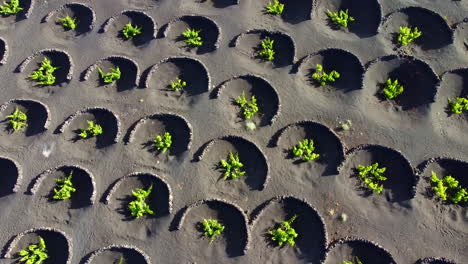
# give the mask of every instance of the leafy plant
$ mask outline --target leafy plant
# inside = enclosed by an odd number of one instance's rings
[[[221,235],[225,228],[225,226],[221,224],[221,223],[214,219],[203,219],[202,225],[203,227],[203,234],[208,237],[210,238],[210,243],[214,241],[216,238],[217,237]]]
[[[398,79],[396,79],[392,81],[391,78],[388,78],[385,84],[385,86],[382,92],[385,98],[390,100],[395,98],[400,95],[404,92],[404,86],[400,84]]]
[[[157,135],[154,140],[154,145],[158,151],[165,152],[171,147],[172,143],[172,137],[170,133],[169,132],[165,132],[163,136]]]
[[[448,99],[448,102],[451,112],[455,114],[460,114],[464,111],[468,111],[468,95],[466,98],[462,97],[458,97],[455,99],[454,100]]]
[[[250,103],[246,98],[244,90],[241,96],[237,97],[236,102],[235,100],[236,104],[240,106],[242,110],[242,113],[245,119],[250,119],[253,115],[259,111],[259,108],[257,104],[257,100],[255,96],[253,96],[252,95]]]
[[[73,30],[77,27],[78,23],[77,18],[73,18],[67,15],[63,18],[58,18],[58,19],[62,26],[65,30],[69,29]]]
[[[380,194],[383,190],[383,182],[387,180],[387,178],[382,174],[386,171],[386,167],[380,168],[379,169],[379,165],[377,162],[368,166],[358,165],[357,170],[358,170],[360,179],[366,184],[369,189],[378,194]]]
[[[203,43],[201,36],[199,35],[201,31],[202,30],[197,30],[188,28],[188,29],[181,34],[185,37],[185,40],[184,40],[187,45],[191,47],[198,47],[202,45]]]
[[[455,204],[457,204],[460,202],[468,202],[468,191],[462,187],[458,180],[457,180],[451,176],[446,176],[441,179],[437,176],[435,172],[432,171],[431,181],[434,183],[433,190],[443,201],[449,200]]]
[[[357,256],[355,258],[355,262],[351,261],[344,261],[343,264],[363,264]]]
[[[72,193],[76,192],[76,188],[73,186],[72,179],[73,171],[71,171],[68,177],[65,177],[61,179],[56,179],[58,190],[55,187],[54,190],[55,196],[54,194],[53,199],[58,200],[63,200],[70,199],[72,194]]]
[[[125,264],[125,259],[122,255],[117,262],[114,263],[118,264]]]
[[[6,117],[9,123],[11,129],[15,132],[27,126],[27,115],[16,107],[14,112]]]
[[[87,120],[88,126],[88,128],[86,129],[80,129],[80,133],[78,135],[80,138],[85,139],[92,137],[94,137],[102,134],[103,132],[103,131],[102,127],[98,124],[94,123],[94,121]]]
[[[298,144],[292,148],[292,152],[294,156],[302,159],[302,161],[306,161],[306,162],[314,160],[320,157],[320,154],[314,153],[315,149],[314,142],[312,139],[305,139],[303,140],[298,142]]]
[[[282,222],[279,228],[269,231],[269,233],[272,237],[271,238],[272,240],[277,242],[279,246],[281,246],[286,242],[291,246],[295,246],[295,240],[298,236],[298,235],[294,228],[291,226],[297,217],[297,215],[295,215],[290,219]]]
[[[142,28],[137,26],[133,26],[130,21],[129,23],[126,24],[122,30],[122,33],[124,37],[128,40],[129,39],[131,39],[142,33]]]
[[[401,45],[405,46],[409,44],[422,35],[422,32],[417,29],[419,28],[415,27],[412,30],[411,27],[400,27],[399,30],[399,34],[397,40]]]
[[[280,15],[283,13],[285,5],[279,2],[279,0],[273,0],[273,2],[269,2],[266,7],[265,10],[266,13],[274,15]]]
[[[41,264],[46,260],[49,258],[47,251],[45,242],[43,238],[39,236],[39,243],[37,244],[30,244],[27,249],[22,250],[17,254],[22,258],[18,261],[20,262],[24,262],[26,264]]]
[[[104,83],[108,84],[120,79],[121,77],[121,72],[119,67],[115,67],[117,68],[111,68],[109,73],[104,73],[101,68],[98,68],[98,71]]]
[[[0,14],[3,15],[14,15],[18,13],[24,9],[21,6],[20,8],[19,0],[10,0],[10,2],[4,2],[3,5],[0,5]]]
[[[348,10],[344,11],[342,10],[335,12],[333,12],[329,10],[327,10],[327,14],[331,21],[336,24],[342,27],[348,27],[349,22],[352,22],[356,20],[353,17],[349,16]]]
[[[271,39],[267,37],[268,38],[266,38],[260,42],[260,49],[258,55],[262,58],[269,61],[273,61],[275,57],[275,52],[273,47],[274,43],[274,40]]]
[[[185,88],[187,86],[187,82],[184,81],[179,78],[178,77],[175,81],[171,81],[170,88],[174,91],[179,91],[181,89]]]
[[[336,71],[334,70],[329,73],[324,72],[323,67],[321,64],[317,64],[316,67],[315,73],[312,74],[312,79],[319,83],[322,86],[324,86],[331,82],[335,82],[339,77],[340,79],[340,74]]]
[[[230,152],[227,160],[221,160],[219,166],[220,168],[224,170],[224,180],[231,179],[236,179],[244,175],[245,175],[246,172],[242,170],[242,169],[244,165],[240,161],[238,153],[234,154]]]
[[[32,79],[33,80],[35,80],[38,85],[52,85],[56,82],[56,77],[52,74],[60,67],[56,67],[52,66],[51,62],[48,58],[44,58],[40,65],[41,66],[28,77]]]
[[[132,194],[135,198],[135,200],[129,203],[128,208],[129,209],[132,216],[136,217],[136,219],[138,219],[146,214],[153,215],[154,215],[154,212],[146,202],[147,197],[151,194],[153,186],[152,184],[147,190],[142,189],[138,188],[132,191]]]

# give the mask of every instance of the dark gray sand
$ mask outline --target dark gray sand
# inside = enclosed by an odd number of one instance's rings
[[[447,112],[447,99],[468,95],[468,0],[280,0],[287,5],[282,17],[264,14],[263,9],[269,0],[142,0],[47,1],[19,0],[25,8],[18,16],[0,17],[0,229],[1,263],[14,263],[19,250],[43,237],[46,241],[50,257],[45,263],[117,263],[122,256],[129,263],[316,263],[339,264],[356,256],[365,264],[468,263],[468,208],[466,202],[456,205],[440,202],[431,190],[431,170],[440,175],[453,175],[468,189],[468,114],[452,115]],[[378,162],[387,168],[388,180],[381,195],[373,194],[362,188],[354,169],[357,165]],[[131,189],[154,188],[148,202],[156,215],[134,220],[127,210]],[[294,215],[299,215],[293,226],[299,234],[295,248],[272,244],[267,232]],[[231,151],[239,153],[247,174],[236,180],[225,181],[215,165]],[[45,56],[50,58],[57,69],[57,85],[41,87],[27,78]],[[321,158],[317,161],[299,162],[290,155],[291,147],[303,138],[313,138]],[[261,110],[249,122],[244,122],[232,101],[245,90],[246,97],[256,96]],[[56,179],[67,175],[74,171],[73,183],[79,189],[69,201],[51,201]],[[217,218],[227,227],[223,235],[212,243],[201,236],[200,223],[203,218]],[[337,69],[343,76],[332,85],[320,87],[309,78],[317,63],[323,64],[326,71]],[[424,35],[404,49],[395,44],[396,31],[403,25],[419,26]],[[395,101],[382,100],[379,92],[388,77],[400,79],[405,85],[405,93]],[[29,114],[28,128],[20,132],[8,133],[5,119],[16,107]],[[347,9],[357,19],[345,30],[331,26],[325,11]],[[259,41],[267,37],[275,40],[276,59],[265,63],[254,55]],[[104,134],[93,139],[77,140],[75,130],[86,127],[86,120],[95,120],[103,126]],[[151,138],[166,131],[172,132],[174,145],[167,153],[158,154],[151,146]],[[188,49],[179,36],[188,26],[202,31],[203,46]],[[114,84],[105,84],[99,79],[98,66],[106,72],[117,65],[122,70],[122,78]],[[131,40],[123,40],[120,30],[128,21],[141,26],[144,34]],[[56,20],[66,15],[76,16],[80,22],[76,30],[64,31]],[[167,85],[178,77],[190,83],[184,92],[171,92]],[[337,128],[349,119],[352,129],[344,131]]]

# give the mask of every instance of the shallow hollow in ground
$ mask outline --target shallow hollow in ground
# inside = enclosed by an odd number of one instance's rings
[[[84,4],[78,3],[71,3],[64,5],[58,9],[49,13],[45,18],[44,16],[43,22],[46,22],[50,28],[54,33],[55,36],[66,39],[82,35],[92,30],[94,25],[95,19],[95,15],[91,7]],[[76,28],[72,29],[63,27],[60,20],[68,16],[73,19],[76,19]]]
[[[347,38],[350,33],[359,38],[368,38],[377,34],[377,30],[381,22],[381,6],[377,0],[360,0],[356,1],[342,0],[317,0],[315,15],[320,21],[320,27],[334,35],[343,38]],[[349,16],[353,17],[355,21],[349,21],[347,28],[344,28],[332,22],[328,15],[328,9],[332,12],[348,11]]]
[[[218,25],[211,19],[207,17],[201,16],[183,16],[168,23],[164,32],[164,36],[170,40],[171,42],[175,42],[177,47],[184,49],[188,51],[195,50],[197,54],[203,54],[207,53],[212,52],[218,48],[221,36],[220,29]],[[200,31],[199,34],[203,42],[201,46],[196,47],[188,46],[185,42],[185,38],[182,34],[188,29]]]
[[[385,19],[380,30],[386,39],[390,42],[398,46],[399,45],[397,40],[399,33],[399,27],[409,27],[413,28],[416,27],[423,33],[420,37],[414,40],[414,43],[408,44],[418,46],[423,51],[443,48],[453,42],[453,33],[445,20],[438,14],[425,8],[417,7],[407,7],[390,14]]]
[[[270,125],[275,121],[279,114],[280,108],[280,103],[279,96],[277,92],[268,81],[260,77],[253,75],[242,75],[223,82],[214,92],[216,92],[215,97],[219,98],[222,105],[222,109],[225,111],[226,119],[230,120],[231,124],[236,127],[244,127],[240,124],[244,123],[253,122],[256,126],[261,127]],[[258,108],[258,112],[248,119],[246,119],[240,106],[235,102],[244,93],[247,101],[252,102],[252,96],[255,96]]]
[[[273,61],[271,62],[275,68],[284,67],[293,63],[294,63],[296,50],[294,41],[288,34],[277,31],[271,31],[260,29],[254,29],[243,33],[237,36],[232,40],[230,45],[234,47],[242,54],[260,63],[270,63],[259,55],[259,53],[262,49],[261,42],[267,39],[273,40],[273,49],[275,53]]]
[[[344,239],[332,243],[328,250],[327,258],[326,259],[325,264],[331,264],[342,263],[345,261],[351,261],[354,263],[358,263],[354,260],[357,256],[362,263],[389,264],[396,264],[393,258],[389,252],[383,248],[370,241],[361,239]]]
[[[317,86],[320,90],[320,83],[319,83],[311,77],[316,71],[317,64],[322,65],[325,73],[329,74],[334,70],[338,72],[341,76],[334,82],[330,82],[326,85],[333,87],[331,88],[345,93],[362,88],[362,77],[364,72],[364,68],[358,58],[353,54],[347,51],[339,49],[326,49],[314,54],[309,55],[302,59],[298,67],[298,74],[302,81],[307,84]]]
[[[387,201],[401,203],[409,200],[413,198],[415,194],[415,189],[417,182],[416,177],[408,160],[399,152],[390,148],[378,145],[362,145],[350,151],[346,156],[346,160],[340,168],[340,173],[344,176],[343,181],[348,187],[357,190],[361,196],[366,197],[372,195],[380,197],[384,196]],[[388,179],[383,182],[383,190],[381,194],[373,194],[371,189],[367,187],[360,178],[357,169],[358,165],[368,166],[375,163],[379,163],[378,168],[386,167],[386,171],[382,175]]]
[[[258,262],[271,263],[303,263],[304,261],[312,263],[318,263],[324,260],[327,240],[327,236],[325,226],[323,220],[316,210],[309,204],[305,201],[297,198],[288,196],[289,197],[281,197],[270,200],[261,205],[254,211],[252,233],[252,251],[260,251]],[[282,222],[289,220],[294,216],[297,216],[290,226],[295,229],[298,235],[295,241],[295,246],[291,246],[286,242],[280,247],[277,242],[271,239],[270,231],[279,228]]]
[[[311,121],[300,121],[283,128],[277,132],[275,146],[279,147],[285,158],[291,161],[291,165],[293,170],[305,168],[309,171],[317,172],[323,176],[338,174],[337,168],[344,160],[344,146],[336,134],[330,129],[322,124]],[[316,160],[305,162],[299,157],[295,158],[291,151],[299,142],[305,139],[313,140],[315,149],[314,152],[320,155]]]
[[[218,260],[225,259],[225,256],[234,257],[244,255],[248,246],[249,236],[246,217],[238,207],[232,204],[219,200],[204,200],[191,205],[184,208],[181,217],[177,230],[177,240],[184,244],[188,244],[186,248],[194,259],[206,260],[207,258]],[[221,235],[217,237],[214,241],[210,243],[210,239],[204,236],[202,223],[204,219],[214,219],[219,221],[225,228]]]
[[[0,134],[5,133],[10,139],[15,137],[19,137],[24,130],[24,136],[33,136],[43,132],[47,129],[47,126],[50,118],[49,116],[49,112],[45,105],[37,101],[31,100],[15,99],[8,102],[0,107],[0,122],[4,124],[4,129],[1,130]],[[26,127],[21,130],[23,131],[14,132],[9,122],[7,117],[15,112],[16,108],[17,108],[21,111],[27,115],[27,123]],[[12,141],[20,144],[21,139],[17,140]]]
[[[429,65],[424,62],[413,57],[407,57],[387,56],[378,59],[370,64],[366,71],[364,79],[364,95],[375,99],[372,100],[381,102],[385,100],[383,96],[382,91],[385,87],[386,82],[389,78],[393,81],[397,79],[404,88],[404,92],[392,100],[404,110],[425,109],[430,104],[434,102],[439,79]]]
[[[111,246],[111,247],[100,249],[90,254],[86,261],[82,261],[83,264],[89,264],[112,263],[121,263],[123,261],[122,263],[143,264],[150,264],[149,261],[141,251],[136,249],[132,247],[124,246]]]
[[[148,44],[151,40],[155,38],[156,32],[155,34],[156,26],[154,20],[150,16],[144,12],[140,11],[124,11],[120,14],[112,17],[107,20],[102,29],[101,32],[106,34],[107,38],[112,38],[112,40],[108,40],[115,44],[115,47],[124,45],[125,47],[127,42],[137,47],[142,46]],[[130,23],[134,27],[139,27],[142,33],[128,39],[124,36],[123,32],[123,28]]]
[[[1,197],[14,193],[18,187],[17,187],[19,183],[20,177],[20,172],[15,162],[9,159],[4,157],[0,157],[0,171],[2,171],[2,174],[0,178],[0,197]]]

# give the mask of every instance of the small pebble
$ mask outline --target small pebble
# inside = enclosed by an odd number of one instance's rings
[[[343,212],[340,216],[340,221],[345,222],[348,220],[348,215],[344,213]]]

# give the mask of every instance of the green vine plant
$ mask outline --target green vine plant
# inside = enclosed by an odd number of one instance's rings
[[[271,239],[276,242],[279,246],[281,246],[285,243],[289,244],[291,246],[295,246],[296,242],[297,241],[295,241],[298,236],[298,234],[294,228],[292,227],[292,223],[296,220],[297,216],[298,215],[294,215],[293,217],[288,220],[283,221],[277,229],[272,230],[268,232],[271,236]]]
[[[275,15],[280,15],[283,13],[285,5],[279,2],[279,0],[273,0],[273,2],[269,2],[265,8],[265,12],[268,14]]]
[[[422,32],[417,29],[419,28],[415,27],[413,29],[410,27],[400,27],[399,30],[399,34],[397,40],[400,45],[405,46],[409,44],[415,40],[416,39],[422,36]]]
[[[167,151],[172,145],[172,135],[168,132],[166,132],[162,135],[164,136],[159,135],[154,138],[153,143],[154,141],[154,146],[156,149],[157,150],[163,153]]]
[[[19,12],[23,10],[23,9],[24,8],[20,7],[19,0],[11,0],[8,2],[3,2],[3,5],[0,5],[0,15],[2,15],[6,16],[18,14]]]
[[[368,166],[358,165],[357,169],[359,173],[359,176],[362,181],[366,186],[366,187],[370,189],[375,193],[380,194],[383,190],[383,182],[387,180],[387,178],[382,174],[386,171],[386,167],[379,168],[379,164],[377,162]]]
[[[142,32],[142,27],[134,26],[129,22],[123,27],[122,31],[121,31],[124,37],[128,40],[133,38],[141,34]]]
[[[178,91],[185,88],[187,86],[187,82],[182,80],[183,79],[178,78],[174,81],[171,81],[170,85],[168,86],[174,91]]]
[[[88,128],[86,129],[79,129],[78,137],[82,139],[87,139],[93,137],[99,136],[99,135],[103,134],[103,130],[101,126],[93,121],[87,120],[88,126]]]
[[[45,241],[42,237],[38,236],[39,242],[40,243],[36,244],[30,244],[27,249],[22,250],[17,254],[21,257],[18,262],[22,262],[26,264],[41,264],[45,262],[49,257],[46,246]]]
[[[294,156],[294,157],[299,158],[303,161],[305,162],[312,161],[320,157],[320,154],[314,153],[315,149],[314,142],[312,139],[305,139],[303,140],[298,142],[298,144],[292,148],[292,152]]]
[[[60,23],[65,30],[73,30],[77,28],[78,22],[77,18],[71,17],[67,15],[63,18],[58,18],[59,23]]]
[[[113,263],[117,264],[125,264],[125,259],[122,255],[116,262]]]
[[[388,78],[385,84],[385,86],[382,92],[383,96],[387,99],[390,100],[394,99],[400,95],[404,92],[404,86],[400,84],[398,79],[393,80],[390,78]]]
[[[452,100],[453,99],[448,99],[448,103],[451,113],[456,114],[460,114],[464,111],[467,111],[468,113],[468,95],[465,99],[465,97],[457,97],[456,99]]]
[[[211,219],[203,219],[202,225],[203,227],[203,234],[210,239],[210,243],[214,241],[217,237],[221,235],[225,229],[225,226],[218,221],[219,220]]]
[[[40,67],[30,75],[29,76],[32,80],[36,81],[37,85],[42,85],[44,86],[51,85],[55,84],[56,78],[53,73],[60,67],[56,67],[52,66],[51,60],[47,58],[44,58],[42,62],[40,63]]]
[[[148,198],[152,191],[153,185],[152,185],[146,190],[139,188],[132,190],[132,194],[135,198],[135,200],[131,201],[128,206],[129,212],[130,210],[131,215],[137,219],[145,215],[154,215],[154,212],[146,202],[147,197]]]
[[[53,199],[58,200],[65,200],[70,199],[73,193],[76,192],[76,188],[74,186],[72,182],[72,178],[73,172],[72,170],[69,175],[66,177],[58,179],[56,179],[56,181],[58,189],[54,187],[54,193]]]
[[[349,10],[344,11],[342,10],[335,12],[328,10],[327,9],[327,14],[330,19],[334,24],[347,28],[349,23],[349,22],[353,22],[356,20],[351,16],[350,16],[348,12]]]
[[[354,262],[352,261],[344,261],[343,264],[363,264],[363,262],[356,256],[354,257],[355,261]]]
[[[324,72],[323,66],[320,64],[316,64],[315,74],[314,72],[312,75],[312,79],[318,83],[322,86],[328,85],[328,83],[334,82],[341,77],[340,73],[336,72],[338,71],[333,70],[329,73]]]
[[[222,159],[217,167],[224,171],[223,175],[224,175],[223,179],[225,180],[230,179],[236,179],[244,175],[245,175],[246,172],[241,169],[244,167],[244,164],[240,162],[239,155],[234,153],[230,152],[227,160]]]
[[[104,73],[102,69],[98,67],[98,71],[101,78],[105,84],[109,84],[120,79],[121,77],[121,72],[119,67],[118,66],[115,68],[111,68],[109,73]]]
[[[201,30],[197,30],[188,28],[182,34],[185,39],[184,41],[188,47],[198,47],[203,45],[203,43],[202,39],[200,35]]]
[[[432,190],[444,201],[450,200],[452,203],[457,204],[460,202],[468,202],[468,193],[467,189],[462,187],[458,180],[457,180],[451,176],[445,176],[442,178],[438,178],[437,174],[432,171],[431,181],[433,184]]]
[[[241,96],[238,96],[235,102],[237,105],[241,107],[243,117],[248,120],[249,119],[259,111],[259,108],[257,104],[257,100],[255,96],[252,96],[250,101],[246,99],[245,92],[243,91]]]
[[[258,54],[260,57],[261,58],[268,61],[273,61],[275,58],[274,44],[274,40],[271,39],[267,37],[268,38],[266,38],[260,42],[260,46]]]
[[[9,124],[9,128],[12,132],[16,132],[22,129],[27,126],[27,122],[28,118],[26,114],[20,110],[18,109],[20,108],[16,107],[14,112],[11,114],[7,116],[7,119]]]

